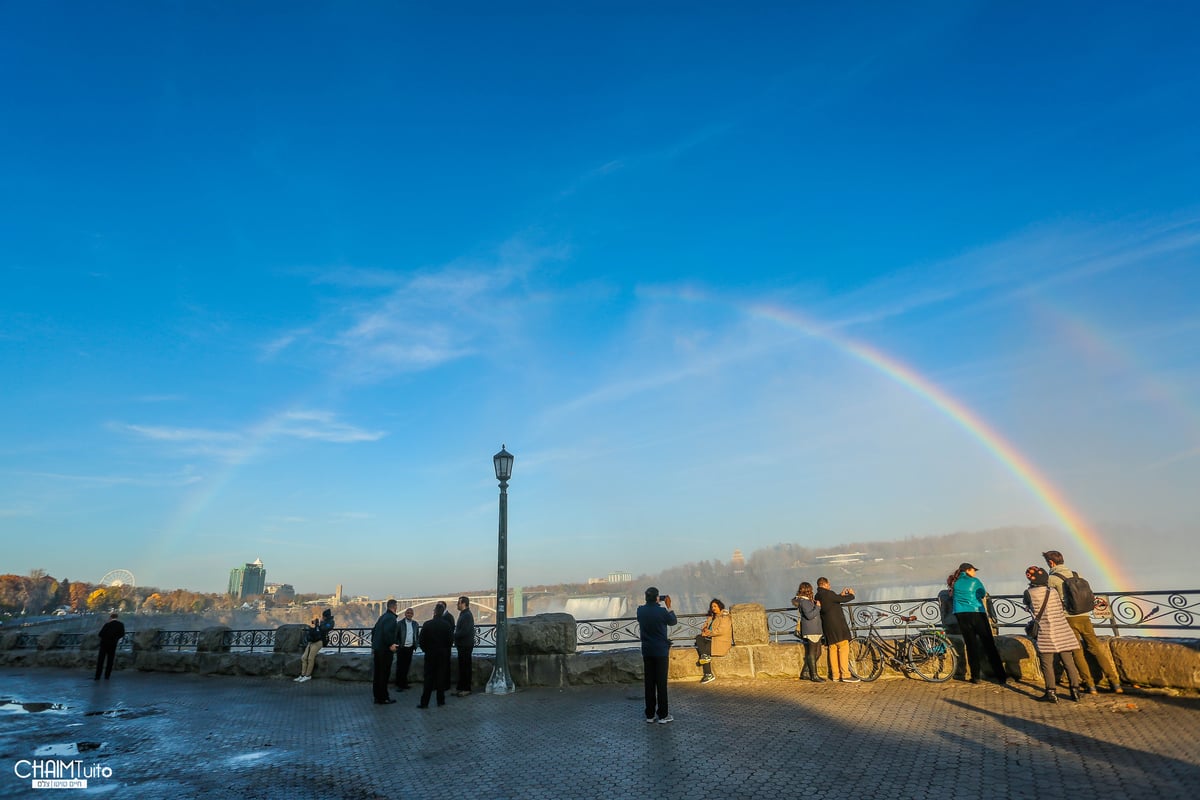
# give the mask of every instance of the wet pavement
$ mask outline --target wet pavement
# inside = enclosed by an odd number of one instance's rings
[[[1033,701],[1040,692],[1030,685],[929,684],[903,679],[856,685],[720,679],[710,684],[671,682],[672,724],[644,724],[640,684],[525,690],[509,696],[448,697],[447,707],[417,710],[417,691],[396,694],[397,704],[374,706],[369,685],[316,679],[300,685],[288,680],[119,671],[106,683],[76,670],[0,668],[0,797],[48,796],[32,787],[32,765],[87,773],[87,788],[67,795],[160,798],[658,798],[948,798],[1121,797],[1192,798],[1200,794],[1200,698],[1133,692],[1049,705]]]

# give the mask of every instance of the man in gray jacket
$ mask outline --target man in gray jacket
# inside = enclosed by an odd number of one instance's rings
[[[1097,694],[1096,683],[1088,666],[1085,653],[1090,652],[1099,664],[1106,677],[1113,693],[1124,693],[1108,647],[1100,642],[1093,627],[1089,610],[1083,613],[1067,614],[1068,623],[1080,641],[1082,647],[1071,651],[1078,671],[1087,691],[1092,694]],[[1058,551],[1050,550],[1042,554],[1049,569],[1048,586],[1058,592],[1066,610],[1066,599],[1063,595],[1063,581],[1074,576],[1075,572],[1065,567],[1063,555]]]

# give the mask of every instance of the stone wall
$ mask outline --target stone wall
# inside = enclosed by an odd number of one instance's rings
[[[557,687],[641,682],[643,661],[637,648],[606,651],[577,651],[574,617],[556,613],[509,620],[509,670],[516,685]],[[115,669],[289,678],[298,676],[305,625],[287,624],[276,631],[274,652],[232,653],[222,646],[223,625],[202,630],[196,652],[155,649],[156,630],[142,630],[135,635],[131,651],[118,651]],[[1100,638],[1109,648],[1124,684],[1200,692],[1200,639]],[[740,604],[729,609],[734,622],[735,645],[726,656],[713,659],[713,672],[719,677],[797,680],[803,663],[803,646],[799,641],[769,642],[765,610],[760,604]],[[57,649],[51,633],[38,638],[38,649],[15,649],[18,633],[6,632],[0,636],[0,667],[29,667],[42,666],[94,670],[98,640],[94,633],[84,636],[79,649]],[[373,662],[369,653],[337,653],[327,649],[318,656],[314,678],[370,682]],[[1040,667],[1034,647],[1024,636],[999,636],[996,641],[1010,677],[1029,683],[1040,683]],[[701,674],[693,648],[677,647],[672,650],[669,675],[672,680],[698,680]],[[491,675],[494,661],[490,655],[474,658],[473,684],[482,689]],[[409,680],[421,682],[424,660],[419,652],[414,658]],[[828,664],[823,653],[818,673],[828,678]],[[965,664],[961,638],[950,636]],[[882,679],[905,677],[886,668]],[[457,659],[452,659],[452,669],[457,671]]]

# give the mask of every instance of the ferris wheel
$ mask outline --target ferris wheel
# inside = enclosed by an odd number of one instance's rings
[[[134,576],[130,571],[123,569],[117,569],[110,571],[104,575],[100,582],[101,585],[107,587],[125,587],[134,588],[136,584]]]

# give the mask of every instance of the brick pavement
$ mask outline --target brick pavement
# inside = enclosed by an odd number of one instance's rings
[[[417,693],[405,692],[390,706],[372,705],[369,685],[316,679],[303,685],[284,680],[118,671],[111,682],[94,683],[84,671],[0,668],[0,797],[34,796],[30,781],[16,778],[13,767],[43,747],[93,743],[99,748],[58,758],[111,769],[111,778],[91,779],[85,795],[148,798],[658,798],[952,798],[1117,797],[1193,798],[1200,794],[1200,699],[1156,694],[1108,695],[1050,706],[1035,702],[1036,688],[892,680],[854,685],[720,679],[714,683],[671,682],[672,725],[644,724],[640,685],[522,690],[512,696],[449,698],[447,707],[416,710]],[[31,713],[20,704],[40,701],[64,706]]]

